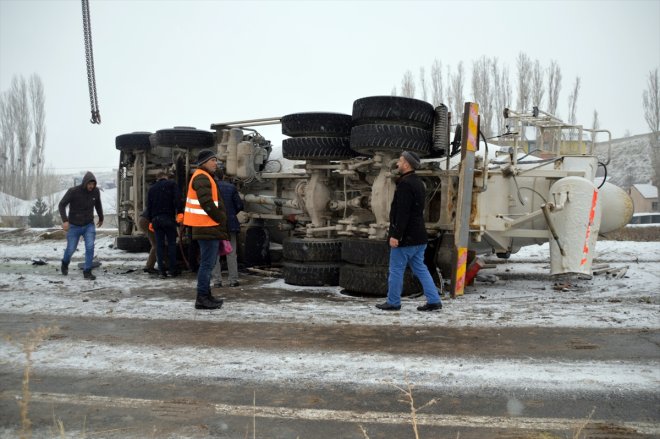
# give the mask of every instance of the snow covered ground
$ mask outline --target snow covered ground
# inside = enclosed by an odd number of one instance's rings
[[[97,279],[93,284],[83,280],[75,270],[66,278],[58,274],[59,264],[65,244],[63,240],[41,240],[34,236],[1,241],[0,264],[0,312],[38,313],[44,311],[67,315],[93,315],[99,317],[110,316],[149,319],[183,319],[235,321],[298,321],[302,316],[318,324],[334,324],[338,321],[357,324],[423,326],[431,325],[517,327],[527,326],[641,328],[660,328],[660,242],[632,242],[598,241],[594,266],[606,264],[611,268],[627,268],[625,276],[619,279],[607,274],[596,275],[590,280],[557,281],[549,275],[548,245],[526,247],[505,262],[494,258],[495,268],[481,270],[486,280],[467,288],[465,296],[455,299],[445,298],[441,316],[416,312],[415,307],[423,298],[404,298],[402,311],[393,315],[374,311],[373,305],[382,299],[353,297],[342,294],[340,287],[300,287],[287,285],[280,279],[256,278],[258,282],[244,288],[286,290],[335,295],[337,300],[316,300],[298,301],[281,299],[276,307],[260,307],[249,301],[227,301],[221,313],[195,311],[191,305],[194,289],[194,279],[190,278],[160,280],[143,274],[141,270],[145,255],[128,253],[112,248],[113,236],[105,235],[97,238],[96,254],[104,270],[96,270]],[[159,297],[139,293],[171,286],[173,282],[191,291],[190,300]],[[29,267],[37,276],[26,276],[24,271],[34,257],[46,261],[47,265]],[[83,261],[82,244],[72,262]],[[107,295],[111,292],[116,293],[114,302],[109,302]],[[31,295],[38,292],[40,301],[35,301]]]

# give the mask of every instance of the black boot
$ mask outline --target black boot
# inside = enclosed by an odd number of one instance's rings
[[[222,301],[218,302],[214,301],[208,296],[197,296],[195,304],[195,309],[205,309],[209,310],[222,308]]]
[[[209,294],[208,296],[210,300],[216,303],[222,304],[224,301],[225,300],[221,298],[217,298],[210,293]]]
[[[62,275],[68,275],[68,268],[69,264],[67,263],[66,265],[63,261],[61,264],[61,271]]]
[[[84,279],[91,280],[93,280],[92,281],[96,279],[96,276],[92,274],[91,268],[90,270],[83,270]]]

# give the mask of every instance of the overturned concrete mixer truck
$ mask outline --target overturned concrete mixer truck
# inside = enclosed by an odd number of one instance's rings
[[[593,253],[598,235],[624,227],[633,215],[632,201],[624,190],[596,177],[598,169],[609,164],[611,134],[568,124],[535,108],[530,113],[505,110],[508,131],[489,144],[480,132],[478,104],[466,102],[463,118],[455,124],[445,105],[436,107],[416,99],[393,96],[374,96],[354,100],[352,115],[323,112],[296,113],[278,117],[211,124],[211,132],[185,127],[122,134],[115,139],[120,155],[118,174],[118,248],[130,251],[145,251],[145,239],[135,225],[146,204],[146,192],[160,171],[171,172],[185,196],[188,180],[194,171],[197,152],[207,147],[215,150],[226,177],[233,179],[246,205],[237,255],[246,266],[271,264],[270,251],[274,243],[281,244],[282,272],[286,283],[306,286],[337,285],[355,293],[386,296],[389,253],[386,239],[390,205],[395,188],[396,160],[403,150],[413,151],[424,158],[418,173],[426,186],[425,222],[429,240],[426,260],[436,281],[446,278],[452,295],[463,294],[466,270],[475,254],[488,252],[504,258],[528,245],[550,242],[551,275],[578,274],[590,276]],[[270,124],[282,124],[281,158],[274,158],[278,150],[254,128]],[[409,294],[421,288],[409,272],[403,290]],[[180,233],[181,248],[192,249],[187,233]],[[594,140],[598,132],[609,139],[599,144],[599,158]],[[188,251],[186,262],[194,269],[194,251]]]

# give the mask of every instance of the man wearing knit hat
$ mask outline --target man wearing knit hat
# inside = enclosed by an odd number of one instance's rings
[[[403,278],[406,267],[410,266],[416,277],[420,280],[427,301],[424,305],[417,307],[417,311],[432,311],[442,309],[442,304],[437,289],[427,267],[424,263],[424,254],[427,244],[427,237],[424,220],[425,190],[423,183],[414,172],[421,165],[420,158],[416,153],[409,151],[403,151],[397,162],[397,169],[401,175],[396,182],[396,189],[390,209],[390,226],[388,234],[390,249],[390,257],[387,302],[375,306],[380,309],[387,311],[398,311],[401,307],[401,294],[403,286]]]
[[[227,229],[227,216],[222,198],[213,176],[217,168],[217,159],[215,153],[210,150],[202,150],[198,155],[197,165],[198,167],[191,177],[188,189],[183,221],[184,225],[192,227],[192,238],[198,242],[200,249],[200,263],[197,279],[197,298],[195,304],[195,309],[216,309],[222,306],[224,300],[213,297],[210,285],[212,271],[218,258],[220,240],[229,240]]]

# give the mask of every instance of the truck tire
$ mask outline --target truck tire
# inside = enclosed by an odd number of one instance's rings
[[[390,248],[387,240],[380,240],[357,238],[343,239],[341,250],[341,259],[346,262],[353,264],[371,266],[389,266],[389,260]]]
[[[394,152],[413,151],[422,156],[428,155],[432,145],[432,132],[428,130],[410,126],[386,124],[368,124],[353,127],[350,140],[350,148],[355,151],[362,154],[372,154],[376,151],[390,151]]]
[[[134,132],[117,136],[115,140],[116,149],[120,151],[141,150],[149,150],[151,146],[149,138],[152,133],[148,132]]]
[[[449,128],[448,109],[445,105],[441,104],[435,108],[435,117],[433,131],[433,144],[430,153],[430,157],[435,158],[445,157],[449,150]]]
[[[349,264],[345,264],[340,268],[339,286],[350,292],[368,296],[381,297],[386,297],[388,290],[388,282],[389,268],[384,266],[361,266]],[[409,269],[407,269],[404,275],[404,279],[402,295],[411,295],[422,291],[421,285]]]
[[[326,262],[320,263],[283,262],[283,275],[285,283],[292,285],[307,286],[335,286],[339,285],[339,275],[341,263],[330,263]]]
[[[185,127],[183,128],[175,128],[158,130],[151,138],[151,146],[171,147],[192,148],[209,148],[213,146],[215,142],[214,133],[202,130],[198,130],[194,128]]]
[[[434,117],[434,109],[432,105],[424,101],[405,97],[393,96],[373,96],[359,99],[354,102],[352,116],[354,126],[356,125],[380,123],[393,123],[393,124],[414,126],[422,129],[429,130],[432,128]]]
[[[312,160],[316,159],[333,160],[340,160],[352,158],[356,156],[355,152],[350,148],[350,139],[347,137],[297,137],[283,140],[282,145],[282,153],[284,158],[292,160]]]
[[[133,253],[141,253],[145,252],[147,253],[151,250],[151,245],[147,237],[138,235],[137,236],[131,235],[120,235],[116,237],[115,243],[115,247],[120,250],[122,250]]]
[[[352,117],[346,114],[336,113],[308,112],[310,113],[295,113],[284,116],[281,120],[282,134],[293,137],[349,137],[352,125]]]
[[[341,260],[341,251],[342,243],[340,239],[295,238],[291,237],[283,240],[283,258],[289,261],[312,262],[335,262]]]

